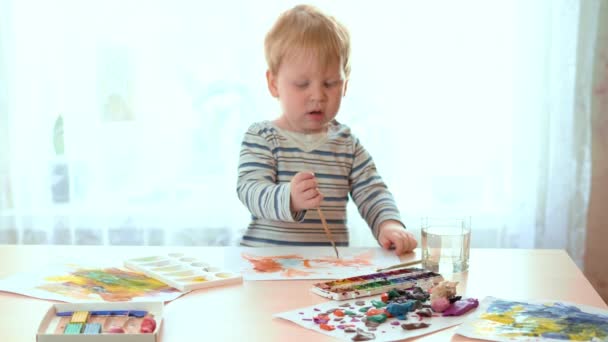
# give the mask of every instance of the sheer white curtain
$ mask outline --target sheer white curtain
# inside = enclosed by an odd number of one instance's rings
[[[0,243],[186,244],[233,243],[250,217],[235,195],[235,184],[240,138],[250,122],[276,117],[279,108],[267,92],[264,78],[263,37],[278,14],[298,2],[290,1],[177,1],[173,2],[0,0],[0,218]],[[577,258],[583,240],[588,192],[588,117],[576,115],[577,50],[581,35],[579,0],[505,1],[382,1],[373,2],[331,1],[312,2],[349,26],[353,42],[353,69],[348,93],[338,119],[350,125],[373,156],[382,175],[397,199],[407,225],[417,232],[420,215],[472,215],[474,247],[543,247],[566,248]],[[353,245],[371,245],[375,243],[353,206],[350,210]]]

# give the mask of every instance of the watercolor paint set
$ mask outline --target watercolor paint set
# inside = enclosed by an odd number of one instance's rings
[[[186,256],[181,253],[171,253],[165,256],[161,255],[144,257],[129,259],[124,262],[125,267],[137,271],[171,286],[183,292],[204,288],[232,284],[242,283],[242,274],[224,269],[193,257]]]
[[[440,274],[420,268],[404,268],[393,270],[357,276],[325,282],[314,284],[310,291],[321,296],[335,300],[344,300],[375,295],[390,291],[392,289],[407,289],[417,286],[427,290],[444,280]]]
[[[87,342],[91,341],[152,342],[156,342],[158,337],[163,316],[163,302],[95,302],[93,303],[58,303],[52,305],[43,319],[39,327],[36,338],[36,342],[53,342],[64,341]]]

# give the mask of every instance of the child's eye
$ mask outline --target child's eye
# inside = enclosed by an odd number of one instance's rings
[[[326,81],[324,85],[325,85],[325,87],[329,88],[335,86],[339,84],[339,81]]]
[[[304,89],[305,88],[308,86],[308,82],[296,82],[295,85],[298,88]]]

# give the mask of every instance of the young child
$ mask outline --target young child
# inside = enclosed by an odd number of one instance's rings
[[[381,246],[387,249],[394,248],[397,255],[413,250],[417,245],[417,241],[400,220],[400,214],[392,195],[380,177],[370,156],[348,127],[335,120],[346,91],[350,69],[350,38],[347,29],[333,18],[310,6],[299,5],[282,14],[265,38],[265,52],[268,68],[266,75],[269,92],[280,102],[282,113],[276,120],[253,123],[245,134],[240,154],[237,190],[239,198],[252,214],[252,220],[240,243],[245,246],[321,246],[330,245],[316,208],[321,208],[337,246],[347,246],[349,240],[346,222],[346,209],[349,193]]]

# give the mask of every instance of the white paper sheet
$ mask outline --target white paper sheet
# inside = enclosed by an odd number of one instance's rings
[[[370,305],[371,300],[379,300],[380,296],[373,296],[354,300],[338,301],[331,301],[321,304],[276,314],[273,316],[291,321],[307,329],[313,330],[339,339],[351,341],[353,336],[357,333],[349,333],[344,330],[348,327],[358,328],[367,332],[371,330],[361,321],[361,317],[353,318],[345,315],[342,322],[334,320],[337,316],[334,314],[329,314],[330,320],[328,323],[336,328],[331,331],[321,329],[319,324],[313,322],[313,317],[334,309],[347,309],[343,305],[348,303],[355,309],[348,309],[358,314],[363,315],[358,309]],[[396,318],[389,318],[383,323],[371,331],[375,336],[374,341],[392,341],[404,339],[431,333],[437,331],[459,324],[466,320],[470,312],[462,316],[454,317],[444,317],[439,315],[420,319],[416,313],[409,313],[406,320],[399,320]],[[429,323],[429,327],[413,330],[406,330],[400,326],[407,323],[421,323],[419,322]],[[366,303],[363,305],[356,305],[355,303],[362,300]]]
[[[310,279],[336,279],[350,277],[356,275],[375,273],[378,268],[396,265],[401,261],[392,251],[388,251],[381,248],[339,248],[340,259],[337,259],[332,248],[322,247],[281,247],[253,248],[242,247],[227,250],[226,259],[226,265],[228,269],[241,271],[245,280],[287,280]]]

